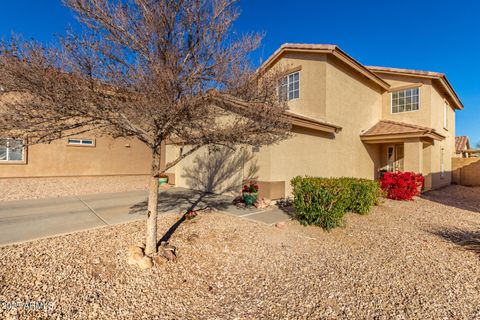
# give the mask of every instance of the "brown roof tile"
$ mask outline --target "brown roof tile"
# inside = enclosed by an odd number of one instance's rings
[[[455,138],[455,148],[457,153],[460,153],[465,150],[470,148],[469,140],[468,136],[458,136],[456,137]]]
[[[432,133],[438,134],[434,129],[406,123],[387,120],[381,120],[376,124],[368,130],[361,135],[363,137],[383,135],[405,134],[408,133],[417,133],[421,134]]]

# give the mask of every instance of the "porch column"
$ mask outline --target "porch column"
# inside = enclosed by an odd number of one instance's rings
[[[409,171],[417,173],[423,173],[423,142],[418,139],[411,139],[413,140],[408,140],[404,142],[404,171]]]

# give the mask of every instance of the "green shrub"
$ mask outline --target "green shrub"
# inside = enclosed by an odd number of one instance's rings
[[[327,230],[340,226],[343,222],[343,217],[346,212],[354,212],[360,214],[367,214],[378,202],[381,195],[381,191],[377,182],[365,179],[347,178],[333,178],[301,177],[299,176],[292,179],[291,182],[293,189],[294,203],[297,213],[297,217],[301,223],[320,226]]]

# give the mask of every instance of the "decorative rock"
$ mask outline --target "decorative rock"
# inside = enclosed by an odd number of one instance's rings
[[[279,222],[275,224],[275,227],[282,229],[286,226],[286,222],[284,221],[280,222]]]
[[[143,257],[144,253],[144,252],[143,248],[142,248],[138,246],[130,246],[128,250],[129,255],[133,256],[135,254],[141,254]]]
[[[236,196],[232,202],[232,204],[237,205],[240,203],[243,203],[243,197],[241,196],[237,196],[237,198]]]
[[[144,255],[137,252],[136,253],[128,255],[128,261],[127,259],[128,264],[132,265],[136,265],[143,259]]]
[[[175,247],[171,245],[167,242],[162,242],[159,248],[159,254],[166,258],[169,261],[176,261],[177,258],[176,253],[176,247]]]
[[[149,269],[153,267],[153,263],[151,258],[147,256],[144,256],[138,263],[139,268],[143,270]]]
[[[260,198],[262,199],[257,199],[257,200],[254,204],[255,207],[259,209],[263,209],[269,207],[271,204],[271,200],[267,198]]]
[[[164,257],[160,255],[158,255],[154,257],[153,260],[156,265],[163,265],[166,261],[167,263],[167,259]]]

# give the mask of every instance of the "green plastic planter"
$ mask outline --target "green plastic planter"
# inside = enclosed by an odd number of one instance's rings
[[[243,195],[243,199],[244,203],[248,206],[250,206],[254,204],[258,197],[258,192],[252,193],[248,192],[244,192]]]
[[[160,186],[164,185],[168,183],[168,177],[160,177],[159,180],[159,184]]]

